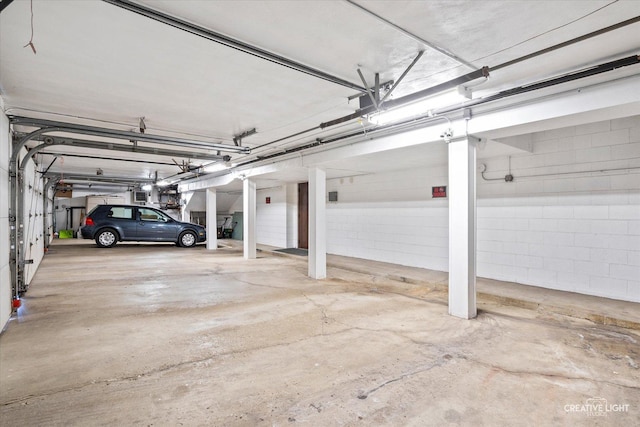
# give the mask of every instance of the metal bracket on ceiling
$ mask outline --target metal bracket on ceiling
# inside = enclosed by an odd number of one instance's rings
[[[380,98],[380,92],[379,73],[375,73],[375,85],[372,91],[369,87],[369,85],[366,80],[359,67],[357,72],[363,84],[367,90],[366,92],[375,108],[378,109],[379,102]]]
[[[234,145],[240,147],[242,144],[242,139],[246,137],[250,136],[256,133],[258,133],[257,132],[256,128],[253,128],[249,130],[241,133],[242,134],[234,135],[233,137]]]
[[[409,72],[424,54],[422,49],[416,56],[405,70],[395,82],[394,82],[389,89],[390,82],[381,85],[379,79],[379,73],[375,73],[375,85],[371,88],[368,84],[364,76],[359,68],[357,70],[359,76],[364,85],[367,89],[366,93],[371,101],[371,105],[373,105],[377,111],[383,103],[387,100]],[[364,95],[359,95],[361,102],[361,108],[364,107],[362,102]],[[386,92],[381,98],[381,91],[384,88]]]

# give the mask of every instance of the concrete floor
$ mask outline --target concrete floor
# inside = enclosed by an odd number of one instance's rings
[[[334,258],[328,280],[314,281],[306,277],[306,259],[261,252],[258,259],[246,261],[234,247],[210,252],[202,246],[187,250],[170,245],[120,244],[112,249],[99,249],[89,241],[56,241],[44,260],[17,315],[0,337],[0,425],[141,425],[272,426],[473,425],[640,425],[640,331],[568,316],[557,312],[503,305],[496,299],[481,299],[479,318],[469,321],[447,316],[446,292],[437,282],[442,273],[424,273],[435,281],[410,283],[401,274],[377,275],[381,264]],[[611,314],[616,302],[600,299],[602,310]]]

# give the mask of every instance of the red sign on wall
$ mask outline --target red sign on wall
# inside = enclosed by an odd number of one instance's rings
[[[440,186],[436,187],[432,187],[432,198],[446,198],[447,196],[446,191],[447,187],[445,186]]]
[[[270,204],[271,203],[271,199],[270,197],[266,197],[266,204]]]

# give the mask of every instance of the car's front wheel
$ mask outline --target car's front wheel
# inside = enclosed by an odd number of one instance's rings
[[[104,248],[113,247],[117,242],[117,234],[115,230],[111,229],[103,229],[96,235],[95,240],[98,246]]]
[[[196,245],[197,241],[196,235],[194,232],[190,231],[185,231],[180,235],[179,240],[179,245],[183,247],[192,247]]]

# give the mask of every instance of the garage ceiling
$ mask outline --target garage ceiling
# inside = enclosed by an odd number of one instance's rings
[[[0,1],[5,8],[0,15],[0,91],[7,114],[40,118],[136,131],[143,116],[147,133],[191,138],[233,145],[233,136],[255,128],[257,133],[243,139],[242,144],[254,148],[251,155],[232,155],[232,162],[239,162],[364,126],[358,121],[288,137],[358,110],[357,89],[324,80],[178,29],[115,5],[119,1],[31,0]],[[379,72],[381,82],[396,81],[421,50],[424,54],[392,94],[397,98],[449,80],[486,65],[490,68],[640,15],[640,2],[634,0],[600,1],[361,1],[195,1],[143,0],[134,3],[227,36],[320,71],[357,86],[364,86],[357,72],[359,68],[370,86]],[[636,23],[493,72],[488,80],[474,89],[474,98],[637,53],[640,23]],[[157,173],[162,178],[176,174],[189,158],[116,153],[102,150],[85,151],[56,146],[55,153],[154,161],[149,164],[67,156],[53,164],[51,171],[92,173],[100,167],[106,175],[148,178]],[[397,168],[401,162],[389,162],[382,156],[371,156],[353,164],[337,158],[335,169],[347,174],[365,168],[377,170]],[[33,13],[33,44],[37,53],[25,46],[31,39],[31,9]],[[43,168],[51,163],[54,157],[39,155]],[[433,156],[443,156],[443,150],[433,149]]]

